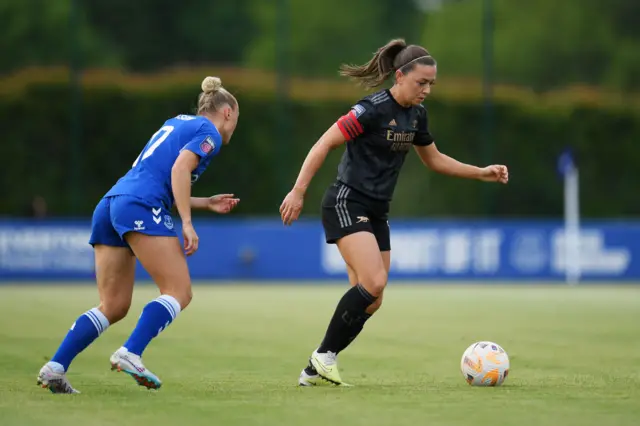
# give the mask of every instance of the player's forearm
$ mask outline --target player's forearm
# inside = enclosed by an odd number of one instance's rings
[[[171,177],[173,193],[176,207],[183,223],[191,223],[191,171],[184,167],[174,167],[172,170]]]
[[[331,149],[320,141],[315,144],[309,152],[302,166],[294,187],[296,189],[304,193],[305,193],[311,181],[324,162],[330,150]]]
[[[202,210],[204,210],[208,208],[208,198],[202,197],[191,197],[190,199],[190,203],[191,209]]]
[[[439,155],[427,164],[431,169],[439,173],[452,176],[473,179],[479,179],[481,176],[481,169],[478,167],[463,163],[458,161],[453,158],[439,152]]]

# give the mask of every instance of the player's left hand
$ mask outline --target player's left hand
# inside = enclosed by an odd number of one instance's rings
[[[220,214],[224,214],[228,213],[236,207],[240,200],[239,198],[234,198],[234,194],[219,194],[208,198],[208,209],[212,211]]]
[[[491,165],[481,169],[480,180],[487,182],[497,182],[505,184],[509,181],[508,169],[505,165]]]

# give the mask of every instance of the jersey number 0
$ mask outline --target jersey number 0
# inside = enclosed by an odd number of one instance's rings
[[[174,126],[165,126],[160,129],[153,135],[148,143],[138,157],[133,163],[132,168],[136,166],[139,162],[147,158],[152,155],[159,145],[163,143],[174,129]]]

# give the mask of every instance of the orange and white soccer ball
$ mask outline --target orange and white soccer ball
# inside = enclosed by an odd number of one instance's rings
[[[462,357],[461,362],[461,371],[465,380],[472,386],[500,386],[506,379],[509,373],[510,364],[508,355],[502,347],[495,343],[487,341],[481,341],[473,344],[467,348]]]

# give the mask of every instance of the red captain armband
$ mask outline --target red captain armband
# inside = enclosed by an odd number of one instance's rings
[[[350,112],[338,119],[337,124],[339,128],[346,140],[351,140],[365,132],[361,124],[356,117],[354,111],[350,111]]]

